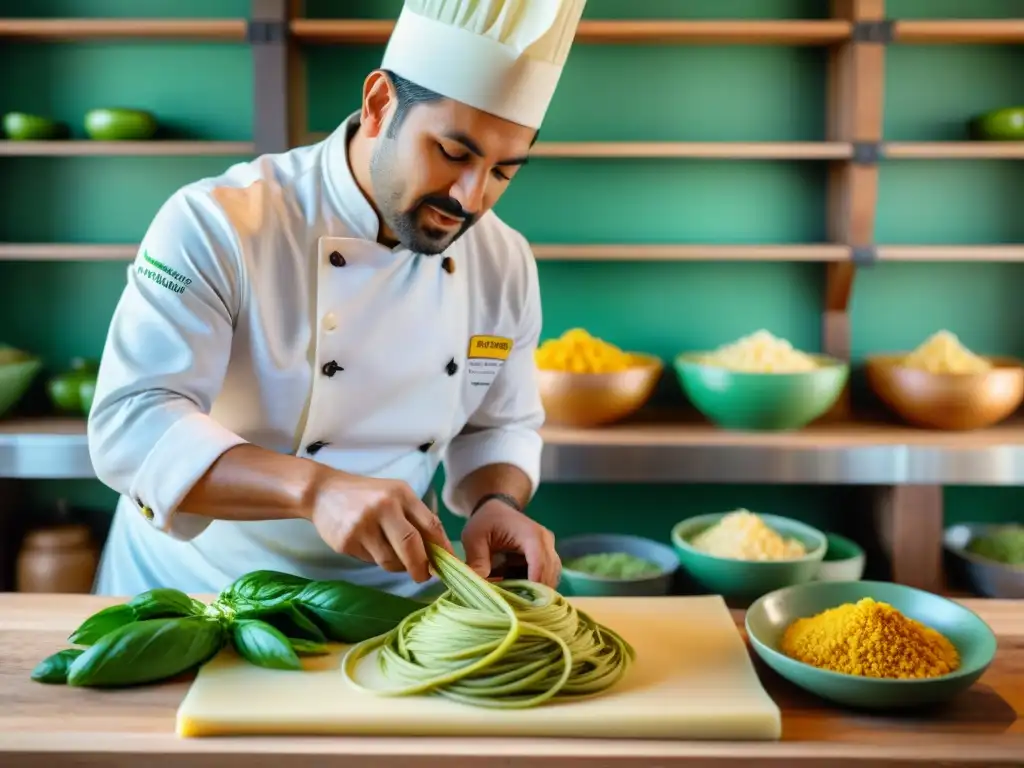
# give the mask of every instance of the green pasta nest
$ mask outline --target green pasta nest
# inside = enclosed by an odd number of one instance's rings
[[[403,619],[392,631],[354,645],[343,659],[342,672],[354,687],[387,696],[433,694],[476,706],[506,709],[533,707],[554,699],[598,694],[620,681],[635,658],[635,651],[617,632],[599,624],[565,600],[557,591],[530,581],[506,581],[498,585],[486,581],[446,550],[431,544],[431,557],[435,570],[447,589],[437,600]],[[373,690],[357,682],[354,673],[359,662],[377,649],[380,671],[399,687]]]

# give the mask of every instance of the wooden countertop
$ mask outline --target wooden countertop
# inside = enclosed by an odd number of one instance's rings
[[[783,740],[776,743],[739,743],[502,739],[272,738],[182,739],[174,734],[175,713],[190,684],[187,679],[149,687],[117,691],[82,690],[34,683],[28,674],[41,659],[67,645],[66,636],[87,616],[116,600],[91,596],[7,594],[0,594],[0,764],[5,768],[75,766],[150,768],[179,765],[221,768],[243,757],[246,768],[277,768],[289,758],[301,758],[303,767],[372,765],[376,768],[461,768],[468,765],[576,768],[674,766],[740,766],[745,760],[779,768],[814,765],[838,768],[855,765],[876,768],[933,763],[962,766],[1024,765],[1024,601],[962,600],[992,626],[999,639],[999,652],[991,668],[973,689],[939,712],[897,717],[880,717],[844,712],[799,691],[758,664],[766,688],[783,710]]]

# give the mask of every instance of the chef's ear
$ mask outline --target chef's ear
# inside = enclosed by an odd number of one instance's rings
[[[389,115],[393,114],[396,110],[398,102],[398,97],[394,86],[387,74],[381,70],[373,70],[364,81],[361,115],[361,126],[364,133],[367,137],[376,138],[384,133]]]

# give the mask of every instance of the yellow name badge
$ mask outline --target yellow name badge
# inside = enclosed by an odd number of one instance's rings
[[[507,360],[513,347],[513,340],[505,337],[476,335],[470,338],[468,354],[468,359]]]

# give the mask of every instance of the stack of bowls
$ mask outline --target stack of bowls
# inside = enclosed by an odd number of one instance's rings
[[[829,412],[841,396],[849,375],[849,365],[836,358],[819,355],[812,356],[821,366],[811,371],[791,373],[759,373],[735,371],[701,362],[708,352],[694,352],[678,355],[674,361],[674,367],[683,390],[696,409],[715,424],[726,429],[745,430],[793,430],[801,428]]]
[[[764,514],[758,516],[766,525],[783,537],[796,539],[804,545],[807,553],[800,558],[760,561],[725,558],[705,553],[695,548],[691,543],[694,537],[716,524],[728,513],[715,513],[686,519],[675,525],[671,533],[671,540],[683,569],[700,586],[727,599],[752,600],[779,588],[810,582],[816,578],[828,546],[825,534],[813,527],[792,519]]]
[[[994,367],[987,372],[962,374],[936,373],[908,367],[902,364],[905,354],[873,355],[866,360],[867,381],[881,401],[906,422],[919,427],[947,430],[970,430],[991,426],[1005,419],[1017,410],[1024,399],[1024,368],[1019,361],[1009,358],[988,358]]]
[[[537,373],[541,398],[546,414],[546,424],[581,428],[601,426],[621,420],[636,413],[650,398],[665,366],[660,359],[651,355],[631,353],[633,364],[627,370],[605,373],[577,373],[568,371],[539,369]]]

